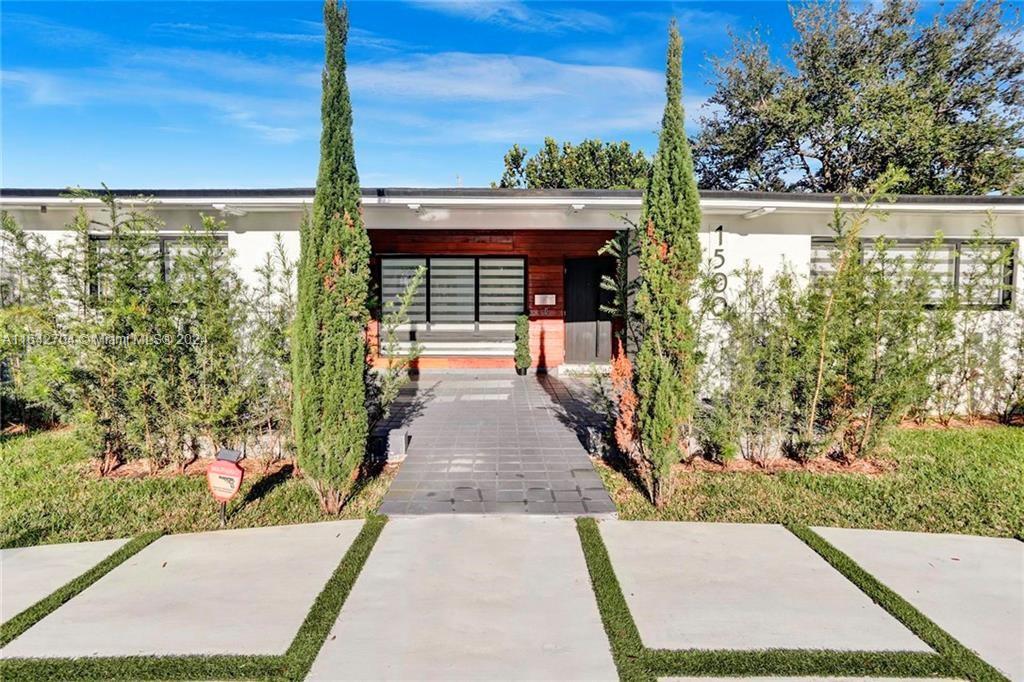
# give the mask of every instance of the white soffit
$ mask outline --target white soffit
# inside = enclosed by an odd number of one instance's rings
[[[584,199],[577,196],[467,196],[425,194],[421,196],[370,196],[362,198],[363,210],[377,212],[403,211],[424,213],[432,209],[448,209],[454,213],[463,211],[482,212],[516,210],[534,212],[550,211],[577,215],[594,214],[631,214],[641,209],[641,199],[637,197],[608,196],[589,196]],[[146,199],[122,198],[125,204],[148,205],[157,210],[169,209],[217,211],[229,206],[232,212],[288,212],[312,205],[312,197],[278,196],[269,195],[256,197],[161,197]],[[830,197],[823,196],[821,200],[795,199],[767,199],[762,196],[754,198],[718,197],[701,198],[701,211],[707,215],[743,215],[753,213],[830,213],[837,206]],[[878,202],[873,210],[891,213],[915,213],[1024,215],[1024,207],[1018,204],[940,201]],[[0,196],[0,208],[11,210],[39,210],[41,206],[56,210],[100,206],[99,200],[54,196]],[[862,202],[844,201],[837,205],[844,210],[863,208]]]

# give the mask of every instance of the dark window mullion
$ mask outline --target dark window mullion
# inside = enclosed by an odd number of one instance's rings
[[[474,260],[474,320],[475,324],[479,324],[480,320],[480,258],[476,257]]]
[[[159,252],[160,264],[161,280],[166,283],[167,280],[167,244],[168,238],[162,236],[159,240]]]
[[[962,243],[956,240],[953,244],[954,264],[954,273],[953,290],[954,296],[960,297],[960,288],[961,256],[962,254],[961,249]]]
[[[427,271],[425,278],[426,289],[425,296],[426,316],[425,314],[426,323],[429,325],[431,318],[431,275],[432,277],[431,261],[431,257],[426,257],[425,260]]]
[[[1007,264],[1007,270],[1004,278],[1005,288],[1001,293],[1001,308],[1009,308],[1013,300],[1013,294],[1015,290],[1015,274],[1017,263],[1017,256],[1016,245],[1011,245],[1009,262]]]

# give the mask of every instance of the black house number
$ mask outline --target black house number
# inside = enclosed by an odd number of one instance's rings
[[[721,317],[725,311],[727,303],[724,293],[728,285],[728,277],[724,269],[725,263],[723,240],[723,225],[719,225],[714,231],[717,237],[717,244],[712,253],[711,261],[712,277],[712,287],[715,294],[711,302],[711,311],[717,317]]]

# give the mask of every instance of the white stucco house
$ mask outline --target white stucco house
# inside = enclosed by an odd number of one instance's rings
[[[509,367],[512,363],[511,328],[517,314],[530,316],[534,364],[547,368],[603,362],[609,358],[611,324],[598,309],[602,294],[597,282],[611,263],[596,252],[627,219],[638,220],[642,197],[635,191],[575,190],[512,190],[456,188],[367,188],[363,190],[364,217],[374,250],[374,275],[384,296],[397,291],[403,278],[419,265],[428,267],[428,278],[412,311],[413,326],[407,331],[424,345],[423,368]],[[857,209],[858,200],[830,195],[707,191],[702,193],[704,255],[723,276],[723,286],[734,286],[728,275],[746,263],[771,273],[786,265],[805,275],[827,259],[833,208]],[[117,190],[125,200],[145,195],[152,210],[163,222],[162,233],[172,239],[186,224],[199,225],[203,213],[226,220],[226,237],[240,275],[251,280],[278,232],[292,255],[298,257],[301,212],[312,203],[313,189]],[[902,196],[874,207],[865,237],[881,235],[910,246],[941,232],[946,240],[935,265],[937,274],[956,287],[961,269],[970,266],[960,248],[990,218],[995,237],[1013,246],[1017,255],[1024,249],[1024,197],[982,196]],[[21,225],[59,241],[79,205],[96,211],[99,201],[68,198],[61,190],[39,189],[0,189],[0,209],[10,212]],[[1016,259],[1004,276],[1014,289],[996,301],[978,301],[998,314],[1021,304],[1022,284]]]

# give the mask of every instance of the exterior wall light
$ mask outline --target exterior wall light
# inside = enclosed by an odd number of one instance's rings
[[[241,217],[246,215],[247,211],[241,208],[222,203],[212,203],[212,208],[221,212],[222,214]]]
[[[743,218],[749,220],[755,219],[762,216],[775,212],[776,207],[760,207],[760,208],[753,210],[743,214]]]

